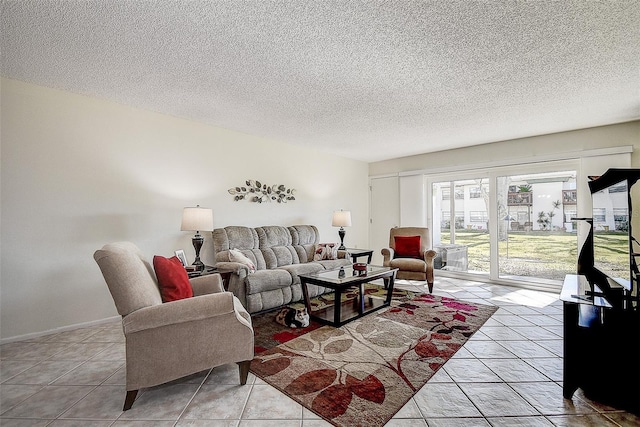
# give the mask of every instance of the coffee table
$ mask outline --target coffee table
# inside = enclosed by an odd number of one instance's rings
[[[332,325],[337,327],[375,311],[389,306],[392,298],[395,277],[398,269],[387,267],[367,265],[365,271],[361,272],[354,270],[352,266],[343,267],[339,269],[299,275],[301,282],[305,304],[310,317],[322,323]],[[335,304],[326,308],[312,311],[308,290],[309,284],[332,288],[335,292]],[[383,279],[387,293],[384,299],[365,296],[364,284],[377,279]],[[342,293],[352,287],[358,287],[358,296],[353,300],[341,302]]]

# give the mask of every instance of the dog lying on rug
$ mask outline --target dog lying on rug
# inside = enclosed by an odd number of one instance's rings
[[[305,308],[301,308],[297,309],[290,307],[283,307],[276,315],[275,319],[274,319],[276,323],[292,328],[305,328],[309,326],[310,322],[310,317]]]

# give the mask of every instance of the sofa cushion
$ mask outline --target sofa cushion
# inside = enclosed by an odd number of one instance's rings
[[[255,273],[248,275],[246,279],[247,295],[278,289],[291,286],[292,282],[292,277],[290,273],[285,270],[277,269],[257,270]]]
[[[297,253],[301,263],[313,261],[314,252],[319,241],[319,233],[316,227],[312,225],[296,225],[287,227],[292,237],[292,243]]]
[[[300,263],[299,257],[292,246],[277,246],[261,249],[261,250],[267,269],[273,269],[282,266]]]
[[[290,232],[286,227],[278,226],[264,226],[255,228],[259,241],[259,246],[266,264],[266,269],[272,269],[280,266],[300,263],[299,257],[292,244],[292,238]]]
[[[241,226],[228,226],[228,227],[216,229],[212,232],[214,250],[217,259],[219,253],[235,248],[241,250],[246,250],[259,249],[259,241],[256,231],[252,228]],[[223,261],[228,261],[228,259],[224,259]]]
[[[279,267],[278,269],[286,270],[291,275],[293,284],[300,284],[299,274],[310,274],[325,270],[323,266],[315,262],[311,263],[292,264],[285,266]]]
[[[391,260],[389,264],[389,268],[398,268],[402,271],[422,272],[426,272],[426,263],[423,259],[409,258],[396,258]]]
[[[420,258],[421,238],[420,236],[394,236],[395,250],[395,256],[399,257]]]
[[[288,229],[291,235],[293,245],[300,245],[315,244],[319,242],[319,233],[316,227],[311,225],[295,225],[293,226],[289,226]]]
[[[278,246],[292,246],[292,239],[291,234],[287,228],[282,226],[263,226],[255,228],[255,230],[259,240],[259,246],[261,249]]]
[[[179,258],[175,256],[171,258],[167,258],[160,256],[154,256],[153,261],[154,268],[158,282],[161,296],[163,302],[168,302],[193,297],[193,291],[186,271]]]

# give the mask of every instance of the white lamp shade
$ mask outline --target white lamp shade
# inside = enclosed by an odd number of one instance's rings
[[[338,211],[334,211],[332,221],[332,226],[339,227],[346,227],[351,226],[351,215],[350,211],[345,211],[342,210]]]
[[[181,227],[182,231],[213,231],[213,216],[212,209],[203,208],[199,207],[185,207],[183,211]]]

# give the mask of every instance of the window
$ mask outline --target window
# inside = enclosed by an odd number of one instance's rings
[[[563,190],[563,204],[576,204],[577,202],[577,190]]]
[[[488,216],[486,211],[470,211],[470,221],[473,222],[487,222],[488,220]]]
[[[627,191],[627,186],[625,181],[623,184],[611,187],[608,189],[609,193],[626,193]]]
[[[593,219],[594,223],[599,222],[606,222],[606,212],[605,208],[594,208],[593,211]]]
[[[613,213],[615,226],[615,230],[621,232],[629,232],[629,227],[628,208],[613,208]]]
[[[622,221],[627,219],[628,213],[628,209],[626,208],[613,208],[613,213],[615,222],[616,221]]]

